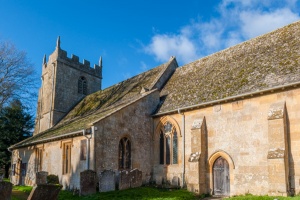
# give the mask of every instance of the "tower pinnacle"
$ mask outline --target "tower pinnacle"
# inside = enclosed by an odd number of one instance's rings
[[[99,66],[102,67],[102,56],[100,56],[99,61]]]
[[[46,64],[46,54],[44,54],[43,60],[43,64]]]
[[[59,49],[60,49],[60,36],[59,37],[58,35],[57,42],[56,48]]]

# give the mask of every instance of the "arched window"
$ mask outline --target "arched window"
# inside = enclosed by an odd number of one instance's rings
[[[165,165],[174,164],[178,164],[178,140],[176,128],[169,122],[167,121],[164,125],[160,131],[159,139],[160,155],[160,164],[167,164]]]
[[[82,78],[81,76],[78,80],[78,93],[82,94],[87,95],[87,82],[86,78],[82,76]]]
[[[119,169],[131,169],[131,144],[128,138],[125,137],[121,139],[119,143]]]

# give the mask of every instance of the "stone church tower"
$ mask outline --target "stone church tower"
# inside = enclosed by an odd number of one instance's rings
[[[101,89],[102,71],[102,59],[100,56],[99,65],[94,65],[94,69],[90,67],[90,62],[84,59],[82,64],[79,61],[79,57],[74,55],[69,58],[67,56],[67,52],[60,48],[60,37],[58,37],[55,51],[49,56],[48,63],[46,60],[46,56],[44,56],[42,68],[42,83],[39,92],[37,109],[36,124],[34,134],[36,134],[46,130],[52,127],[56,124],[83,98],[87,95],[95,92]]]

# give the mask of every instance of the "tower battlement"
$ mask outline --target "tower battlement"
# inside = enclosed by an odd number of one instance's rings
[[[60,49],[60,51],[57,58],[57,61],[61,62],[77,69],[99,77],[102,78],[102,66],[99,62],[98,66],[97,64],[94,64],[94,67],[91,67],[90,63],[91,62],[85,59],[84,58],[82,64],[79,60],[79,56],[75,55],[72,54],[70,58],[67,55],[67,51]]]
[[[98,66],[96,63],[92,69],[89,61],[84,59],[82,63],[79,61],[79,57],[75,55],[67,56],[67,51],[60,49],[60,39],[58,36],[56,48],[47,61],[46,54],[43,58],[42,71],[42,84],[39,93],[35,131],[35,134],[42,132],[52,127],[60,121],[76,104],[82,100],[85,96],[101,90],[102,70],[102,58],[100,57]]]
[[[43,62],[43,64],[46,69],[47,65],[51,64],[56,61],[61,62],[69,66],[85,72],[98,77],[101,79],[102,79],[102,58],[100,57],[98,66],[96,63],[92,68],[89,61],[85,59],[84,58],[82,64],[79,60],[79,56],[71,54],[71,58],[67,56],[67,51],[64,50],[60,48],[60,38],[58,37],[57,45],[55,50],[49,57],[48,63],[47,64],[45,57]]]

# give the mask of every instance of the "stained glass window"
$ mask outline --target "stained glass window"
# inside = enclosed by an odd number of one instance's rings
[[[166,164],[170,164],[170,154],[171,154],[170,150],[171,146],[170,148],[171,144],[171,141],[169,136],[167,136],[166,139]]]
[[[173,136],[173,164],[178,164],[178,142],[177,133],[178,132],[174,131]]]
[[[160,154],[159,163],[168,165],[171,164],[178,164],[178,137],[177,132],[173,125],[169,122],[166,122],[162,128],[160,132],[159,139],[159,148]]]
[[[160,164],[164,164],[164,135],[162,131],[160,133]]]

